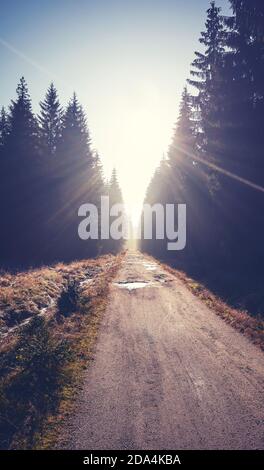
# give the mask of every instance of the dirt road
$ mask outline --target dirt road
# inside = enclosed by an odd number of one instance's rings
[[[238,332],[233,329],[206,307],[200,300],[193,296],[179,280],[139,253],[128,253],[112,287],[109,303],[101,328],[93,364],[87,371],[83,389],[79,397],[76,411],[66,426],[64,448],[75,449],[246,449],[264,448],[264,392],[264,370],[263,353]]]

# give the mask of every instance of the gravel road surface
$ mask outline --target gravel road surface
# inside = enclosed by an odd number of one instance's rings
[[[86,372],[83,388],[78,398],[75,412],[68,421],[63,432],[63,443],[59,447],[70,449],[211,449],[264,449],[264,443],[264,370],[263,353],[238,332],[228,325],[188,290],[183,283],[149,258],[137,252],[128,252],[116,279],[112,284],[108,306],[101,326],[95,354],[95,359]]]

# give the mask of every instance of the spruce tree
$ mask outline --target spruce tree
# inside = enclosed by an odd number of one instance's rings
[[[108,190],[110,210],[116,204],[123,204],[123,198],[121,189],[118,180],[116,169],[114,168],[112,172],[110,180],[108,186]],[[115,240],[111,238],[105,243],[106,247],[106,250],[113,253],[117,253],[122,247],[125,241],[121,238],[120,240]],[[112,224],[115,220],[121,216],[121,213],[117,216],[110,216],[110,224]],[[123,217],[123,224],[125,224],[125,217]]]
[[[250,36],[261,40],[263,37],[264,10],[264,4],[262,0],[230,0],[231,5],[236,16],[237,21],[244,24]]]
[[[2,177],[1,212],[4,222],[4,226],[1,236],[2,238],[1,247],[3,251],[3,256],[11,263],[17,264],[26,262],[31,264],[39,256],[38,233],[39,223],[41,219],[39,193],[40,195],[39,187],[41,183],[40,176],[40,169],[38,155],[38,129],[36,119],[33,113],[30,97],[25,79],[22,77],[17,88],[17,98],[11,102],[8,123],[9,130],[6,139]]]
[[[234,173],[264,188],[264,161],[263,157],[264,139],[264,34],[264,5],[262,1],[252,0],[231,0],[233,16],[225,20],[228,30],[227,45],[230,51],[228,64],[229,78],[228,84],[231,90],[230,105],[231,124],[227,138],[229,160],[235,159]],[[263,218],[264,205],[263,198],[260,193],[242,184],[235,183],[229,191],[233,193],[236,205],[232,204],[232,212],[235,216],[235,223],[233,239],[238,258],[243,246],[248,245],[247,255],[248,259],[252,258],[257,255],[259,261],[263,255],[262,243],[264,227]]]
[[[179,201],[176,195],[176,187],[178,184],[174,178],[175,175],[167,158],[163,158],[153,176],[147,189],[144,203],[153,206],[157,204],[162,204],[165,209],[166,204],[174,204],[176,198],[178,203]],[[167,241],[165,237],[164,240],[156,239],[156,216],[153,214],[149,214],[145,211],[144,218],[142,213],[141,222],[141,239],[140,246],[143,251],[163,259],[167,257]],[[152,229],[152,240],[144,239],[144,231]]]
[[[68,104],[64,115],[60,143],[58,149],[58,165],[59,175],[65,191],[68,192],[68,203],[82,199],[85,203],[89,194],[91,181],[94,158],[91,146],[91,142],[85,114],[82,107],[79,102],[75,93]]]
[[[221,9],[216,6],[213,0],[207,12],[206,29],[201,33],[200,42],[204,47],[204,52],[195,52],[196,58],[192,64],[191,75],[197,79],[188,80],[188,83],[195,87],[198,91],[198,95],[192,98],[197,110],[198,119],[196,123],[197,133],[197,144],[199,149],[200,155],[205,154],[204,158],[210,161],[216,161],[220,158],[218,154],[220,147],[218,146],[219,134],[219,129],[222,119],[221,112],[223,105],[223,100],[225,96],[223,82],[224,84],[223,73],[224,51],[225,32],[221,15]]]
[[[198,80],[187,80],[202,93],[209,93],[211,88],[213,86],[218,74],[218,67],[221,66],[224,49],[224,36],[223,19],[220,14],[221,12],[221,8],[216,7],[215,2],[211,0],[210,7],[207,11],[206,30],[202,32],[199,41],[205,47],[205,52],[203,53],[197,51],[195,52],[196,58],[193,62],[192,65],[195,70],[191,70],[191,75],[198,78]]]
[[[29,163],[31,157],[35,156],[37,149],[38,129],[37,122],[32,110],[32,105],[28,90],[27,84],[23,76],[17,87],[17,99],[11,101],[9,116],[9,122],[10,130],[7,141],[9,156],[9,158],[14,159],[24,158],[26,164]]]
[[[98,152],[96,151],[95,150],[93,161],[92,174],[90,182],[93,193],[93,200],[96,205],[97,205],[98,209],[100,208],[101,196],[105,195],[107,191],[107,190],[104,179],[103,173],[103,169],[100,157]]]
[[[115,168],[114,168],[112,172],[109,184],[109,190],[110,206],[114,204],[123,204],[123,199],[122,194],[118,180],[117,176],[117,172]]]
[[[84,162],[92,166],[93,158],[91,150],[91,141],[84,111],[77,98],[76,94],[75,92],[67,107],[63,118],[62,133],[62,147],[65,151],[65,157],[69,162]]]
[[[45,156],[53,156],[56,152],[59,141],[61,134],[63,112],[58,97],[57,91],[53,83],[51,83],[47,91],[44,101],[40,102],[40,106],[41,110],[39,116],[38,116],[40,131],[41,149]]]
[[[195,264],[201,255],[202,250],[205,244],[208,244],[207,227],[210,217],[210,206],[211,202],[208,187],[208,176],[203,167],[196,160],[196,155],[201,150],[197,147],[196,124],[192,98],[187,89],[185,87],[180,105],[179,116],[174,132],[172,143],[169,149],[170,183],[170,187],[173,186],[174,204],[185,204],[187,212],[187,230],[188,242],[185,250],[181,253],[177,253],[177,259],[186,266],[189,264]]]
[[[179,196],[180,188],[183,192],[183,187],[187,178],[188,178],[193,170],[193,163],[195,156],[195,125],[191,97],[186,86],[183,92],[181,101],[178,121],[175,127],[172,142],[169,149],[169,162],[173,173],[176,181],[177,179],[177,184],[175,184],[175,193],[180,199],[184,196]]]
[[[238,170],[241,175],[259,184],[264,185],[263,160],[264,130],[263,117],[264,109],[264,5],[262,1],[231,0],[233,16],[225,19],[228,28],[227,45],[231,51],[229,55],[229,83],[232,94],[230,101],[232,108],[233,127],[230,132],[230,139],[233,149],[236,153],[239,166]]]
[[[212,1],[207,12],[205,31],[201,33],[200,42],[204,47],[204,52],[196,52],[196,58],[192,64],[191,75],[197,78],[187,81],[198,90],[198,94],[193,98],[197,111],[198,118],[196,123],[197,135],[196,139],[199,162],[195,169],[200,170],[199,179],[199,195],[195,198],[199,203],[199,210],[203,221],[200,225],[203,236],[199,244],[204,247],[210,257],[215,260],[217,254],[227,249],[229,234],[223,232],[224,228],[230,229],[230,224],[228,220],[228,210],[227,198],[233,199],[230,190],[226,188],[227,180],[205,163],[214,164],[229,171],[234,171],[234,165],[235,159],[233,151],[230,151],[230,135],[234,126],[233,108],[230,104],[232,100],[232,79],[229,72],[230,52],[226,51],[227,35],[224,18],[221,14],[221,9]],[[227,204],[227,208],[219,207]],[[205,164],[200,163],[204,160]]]
[[[78,217],[78,211],[80,206],[88,202],[93,202],[93,180],[94,158],[93,152],[91,148],[91,141],[84,111],[77,98],[75,92],[72,98],[69,102],[63,117],[61,137],[56,158],[57,162],[56,170],[55,174],[56,178],[57,208],[55,213],[59,214],[56,220],[57,229],[56,230],[59,234],[55,248],[62,258],[66,259],[74,257],[78,258],[90,256],[95,254],[95,244],[91,241],[83,241],[78,238],[78,225],[80,221]],[[63,226],[63,230],[59,229]]]
[[[89,202],[92,202],[97,207],[99,219],[99,225],[98,229],[99,235],[101,232],[101,196],[107,196],[108,192],[108,188],[105,182],[103,173],[103,169],[99,153],[96,151],[94,151],[93,166],[91,170],[91,175],[89,181],[89,189],[90,187],[89,196]],[[94,242],[94,247],[93,249],[95,253],[99,252],[100,253],[107,250],[105,242],[99,240],[96,242]]]
[[[0,121],[0,152],[3,151],[4,148],[8,137],[9,131],[9,127],[8,116],[4,107],[1,108]]]

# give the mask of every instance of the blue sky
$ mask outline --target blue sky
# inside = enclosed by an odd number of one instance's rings
[[[185,81],[189,77],[190,64],[194,56],[194,50],[200,49],[199,36],[203,29],[209,0],[24,0],[0,1],[0,54],[1,72],[0,105],[7,105],[14,95],[19,78],[24,75],[28,83],[35,111],[38,111],[38,102],[42,99],[49,84],[53,80],[58,89],[62,104],[66,104],[74,89],[86,111],[94,147],[101,155],[107,177],[116,165],[126,202],[137,211],[152,173],[168,147],[174,123],[177,118],[180,97]],[[227,0],[218,0],[218,4],[226,14],[229,9]]]

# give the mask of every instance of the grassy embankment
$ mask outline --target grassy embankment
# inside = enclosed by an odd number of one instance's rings
[[[178,270],[165,263],[156,260],[161,264],[163,268],[180,279],[193,294],[198,297],[211,309],[226,322],[246,336],[255,344],[259,346],[264,351],[264,324],[263,315],[252,315],[245,309],[235,308],[229,304],[229,302],[224,300],[219,296],[215,294],[207,287],[202,283],[190,277],[183,271]]]
[[[70,412],[74,402],[73,398],[81,384],[82,373],[92,359],[94,346],[100,321],[106,305],[109,284],[119,268],[122,255],[114,256],[108,255],[97,259],[57,265],[14,275],[4,272],[0,277],[0,436],[0,449],[11,449],[52,448],[56,440],[56,428]]]

